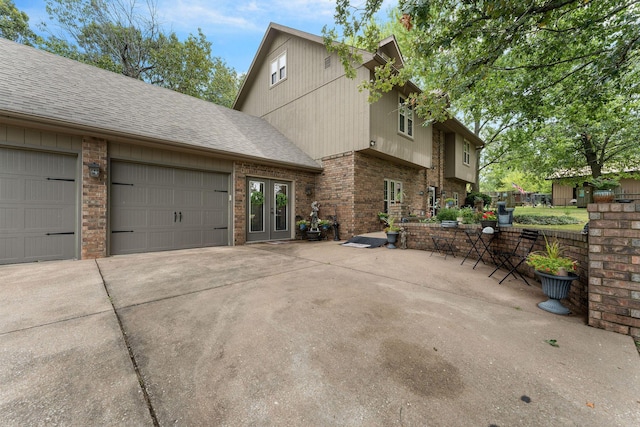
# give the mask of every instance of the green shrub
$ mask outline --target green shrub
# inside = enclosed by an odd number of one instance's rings
[[[465,207],[460,209],[459,215],[463,218],[463,223],[466,224],[472,224],[476,222],[476,213],[474,209],[470,207]]]
[[[576,218],[567,215],[559,216],[528,215],[514,215],[513,220],[514,222],[519,224],[534,225],[558,225],[577,224],[582,222]]]
[[[440,221],[441,222],[447,220],[455,221],[459,215],[459,209],[455,208],[443,208],[445,209],[440,209],[440,210],[436,216],[439,222]]]
[[[491,196],[478,192],[471,192],[466,195],[465,202],[464,201],[465,206],[474,206],[475,200],[477,198],[482,198],[484,201],[484,205],[487,207],[491,205],[491,200],[492,202]]]

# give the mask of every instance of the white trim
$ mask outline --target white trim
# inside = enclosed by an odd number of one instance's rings
[[[287,78],[287,54],[286,50],[279,55],[271,61],[269,71],[270,69],[269,78],[270,86],[274,86]]]

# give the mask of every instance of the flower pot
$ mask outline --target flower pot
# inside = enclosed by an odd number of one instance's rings
[[[542,290],[545,295],[549,297],[547,301],[539,303],[537,307],[555,314],[565,315],[570,313],[570,310],[561,304],[560,300],[567,298],[573,280],[577,279],[577,275],[571,273],[567,276],[558,276],[536,271],[535,273],[540,277],[542,285]]]
[[[612,203],[614,200],[614,194],[612,190],[595,190],[593,193],[593,199],[594,203]]]
[[[394,231],[390,231],[388,232],[387,233],[387,241],[388,243],[387,248],[390,249],[394,249],[396,248],[395,243],[397,242],[397,238],[399,233]]]

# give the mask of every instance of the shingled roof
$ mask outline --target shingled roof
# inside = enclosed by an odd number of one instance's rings
[[[83,130],[87,133],[138,139],[178,146],[195,147],[230,157],[261,160],[308,169],[320,170],[320,165],[263,119],[127,77],[0,38],[0,115]]]

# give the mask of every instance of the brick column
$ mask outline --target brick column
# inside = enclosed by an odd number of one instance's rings
[[[640,338],[640,204],[605,204],[588,204],[590,224],[589,239],[589,325],[600,328]]]
[[[107,140],[85,137],[82,143],[82,231],[81,244],[82,248],[81,259],[91,259],[105,257],[107,254],[106,250],[107,234],[107,184],[108,180],[107,171]],[[97,179],[90,176],[88,165],[95,162],[100,166],[100,175]]]

